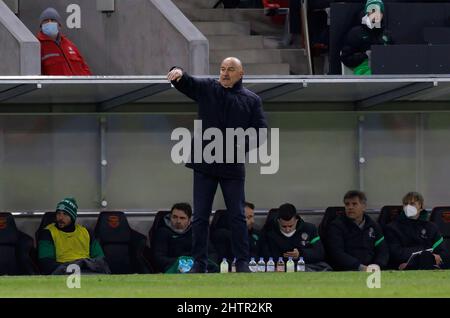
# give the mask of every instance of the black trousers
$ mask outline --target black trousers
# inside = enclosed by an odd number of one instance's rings
[[[232,246],[232,251],[238,263],[248,262],[249,255],[248,238],[248,234],[244,209],[245,199],[245,193],[244,189],[245,179],[230,179],[211,176],[194,170],[194,209],[192,226],[193,236],[192,254],[195,260],[194,266],[200,271],[205,271],[207,266],[208,260],[209,220],[216,191],[219,183],[223,194],[226,206],[230,219]]]

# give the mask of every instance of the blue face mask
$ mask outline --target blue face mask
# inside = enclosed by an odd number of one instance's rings
[[[53,38],[57,36],[59,32],[58,25],[58,23],[56,22],[49,22],[47,23],[42,25],[42,32],[46,35]]]

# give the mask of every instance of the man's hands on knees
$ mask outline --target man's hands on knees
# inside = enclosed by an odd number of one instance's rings
[[[179,68],[175,68],[167,74],[167,79],[170,81],[179,81],[183,75],[183,71],[180,69]]]

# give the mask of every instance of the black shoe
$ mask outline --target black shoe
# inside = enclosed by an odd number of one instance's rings
[[[242,263],[237,263],[236,266],[236,272],[246,273],[250,273],[252,271],[250,271],[248,262],[240,262]]]

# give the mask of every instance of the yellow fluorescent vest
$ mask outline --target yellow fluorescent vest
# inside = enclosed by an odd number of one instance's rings
[[[75,231],[67,233],[58,229],[54,223],[46,227],[50,232],[55,246],[56,262],[61,263],[71,262],[79,259],[90,258],[90,237],[87,229],[79,225],[75,225]]]

